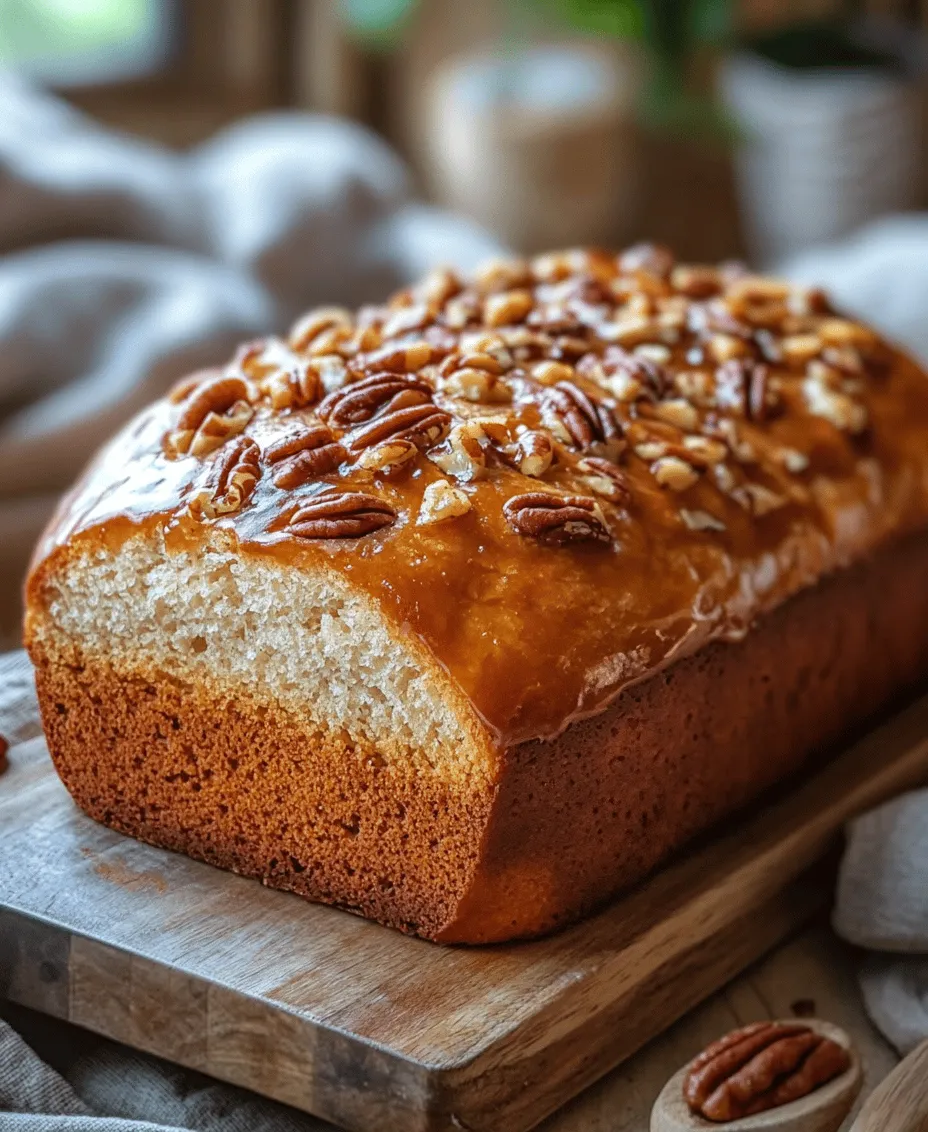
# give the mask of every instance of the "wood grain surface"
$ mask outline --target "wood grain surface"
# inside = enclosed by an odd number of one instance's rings
[[[528,1129],[661,1031],[779,941],[827,898],[830,886],[809,869],[831,849],[846,818],[884,798],[928,779],[928,703],[926,698],[874,731],[787,797],[681,860],[599,915],[546,941],[481,949],[440,948],[128,839],[96,825],[76,810],[54,774],[41,739],[18,745],[0,782],[0,995],[295,1105],[350,1129]]]

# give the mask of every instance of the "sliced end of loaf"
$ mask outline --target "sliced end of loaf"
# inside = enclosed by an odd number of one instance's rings
[[[283,568],[272,558],[235,553],[220,541],[168,550],[161,527],[142,528],[115,550],[92,538],[79,539],[44,564],[31,581],[27,630],[50,748],[62,779],[84,810],[114,828],[319,899],[349,907],[409,931],[435,937],[449,924],[477,866],[495,787],[496,753],[460,695],[418,642],[387,622],[369,599],[326,570]]]

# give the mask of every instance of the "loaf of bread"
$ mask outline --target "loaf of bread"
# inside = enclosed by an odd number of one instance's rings
[[[27,588],[27,631],[49,747],[64,783],[85,812],[116,830],[437,941],[488,942],[541,934],[581,916],[644,875],[692,837],[790,776],[916,683],[928,670],[928,376],[873,331],[832,311],[824,294],[749,274],[743,268],[679,266],[665,249],[642,245],[618,255],[578,251],[489,264],[468,280],[442,270],[378,308],[316,310],[283,339],[249,342],[226,368],[194,375],[136,419],[103,451],[61,507],[36,554]]]

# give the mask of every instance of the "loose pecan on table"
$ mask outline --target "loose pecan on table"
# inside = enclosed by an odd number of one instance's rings
[[[347,459],[347,452],[343,444],[336,440],[330,429],[325,425],[309,425],[287,435],[268,447],[265,453],[266,461],[275,467],[272,476],[275,486],[288,490],[295,488],[308,481],[331,472]]]
[[[304,539],[338,539],[357,538],[391,525],[396,521],[397,513],[389,503],[375,496],[363,493],[338,492],[320,496],[299,507],[289,519],[286,527],[287,533]]]
[[[196,493],[191,502],[192,511],[202,517],[210,519],[239,511],[250,498],[261,475],[259,462],[260,450],[255,441],[248,437],[240,436],[232,443],[219,451],[205,486]]]
[[[609,534],[596,512],[595,500],[581,496],[560,496],[545,492],[531,492],[509,498],[503,506],[503,512],[509,524],[518,534],[535,538],[542,543],[558,545],[587,541],[609,542]]]
[[[734,1031],[708,1047],[692,1063],[684,1083],[684,1099],[692,1112],[709,1120],[722,1123],[753,1115],[800,1099],[847,1070],[850,1064],[849,1052],[836,1042],[805,1025],[761,1022]]]
[[[328,396],[319,404],[318,415],[334,427],[348,428],[371,419],[381,413],[429,402],[432,397],[432,389],[428,384],[404,374],[383,373],[366,378],[335,391]]]

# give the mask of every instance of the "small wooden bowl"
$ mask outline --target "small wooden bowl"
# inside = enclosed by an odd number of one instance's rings
[[[845,1072],[806,1096],[788,1104],[752,1116],[723,1123],[709,1121],[691,1112],[683,1097],[683,1085],[689,1069],[689,1063],[667,1082],[653,1107],[650,1122],[650,1132],[784,1132],[836,1132],[852,1107],[862,1085],[862,1070],[859,1057],[847,1034],[837,1026],[820,1020],[803,1018],[784,1020],[783,1024],[801,1023],[842,1045],[850,1054],[851,1064]]]

